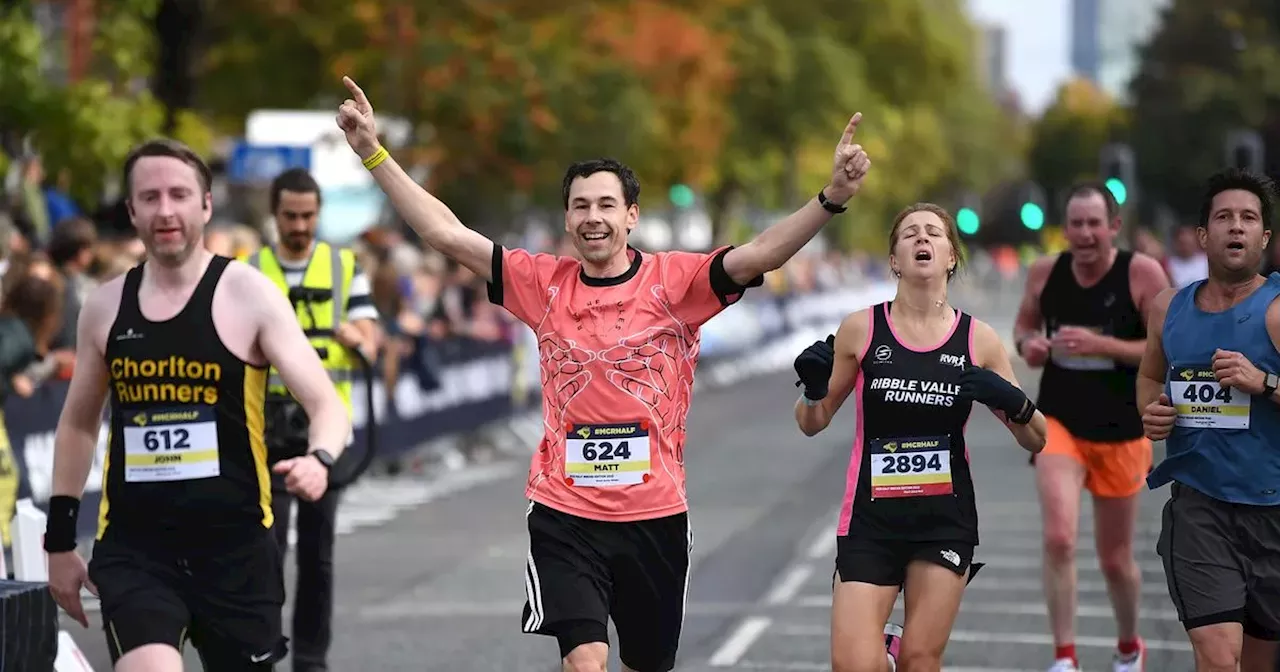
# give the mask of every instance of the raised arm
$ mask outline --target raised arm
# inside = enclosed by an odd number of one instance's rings
[[[978,320],[973,320],[974,356],[976,360],[973,365],[989,370],[1019,390],[1021,389],[1012,368],[1011,361],[1000,337],[990,325]],[[1008,428],[1020,446],[1033,453],[1039,453],[1045,445],[1047,430],[1046,420],[1039,410],[1034,410],[1029,419],[1023,423],[1013,422],[1007,412],[992,408],[993,412]]]
[[[736,284],[743,285],[764,274],[780,267],[810,241],[835,214],[824,208],[816,195],[790,216],[766,229],[749,242],[728,252],[723,261],[725,271]],[[871,164],[863,147],[853,142],[856,130],[863,116],[858,112],[849,121],[835,150],[833,170],[831,180],[820,192],[836,210],[841,211],[845,204],[857,194]]]
[[[351,147],[370,169],[370,173],[398,213],[426,244],[458,262],[486,281],[492,280],[491,268],[494,250],[493,242],[477,232],[466,227],[446,205],[415,182],[382,147],[378,141],[373,109],[363,91],[347,76],[342,79],[352,96],[339,109],[337,121]]]
[[[865,309],[847,316],[842,322],[836,333],[833,346],[834,355],[827,386],[827,394],[815,403],[802,395],[795,405],[795,417],[800,430],[807,436],[813,436],[825,429],[853,389],[857,378],[862,354],[868,340],[870,325],[870,311]]]

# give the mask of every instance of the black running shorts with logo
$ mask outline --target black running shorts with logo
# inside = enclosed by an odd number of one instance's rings
[[[107,538],[95,544],[88,575],[99,591],[104,629],[113,665],[131,650],[150,644],[164,644],[182,650],[188,638],[199,653],[205,669],[221,672],[268,672],[287,652],[287,641],[282,635],[281,612],[285,596],[280,552],[269,530],[264,530],[260,538],[220,553],[194,553],[187,556]]]
[[[620,660],[636,672],[666,672],[674,668],[684,615],[692,537],[687,513],[634,522],[603,522],[572,515],[532,502],[527,513],[530,544],[525,576],[527,601],[523,610],[522,631],[556,637],[562,658],[579,645],[597,642],[608,643],[607,622],[611,616],[618,631]]]
[[[1163,561],[1170,596],[1186,629],[1231,622],[1242,623],[1246,635],[1262,640],[1280,641],[1280,506],[1256,506],[1223,502],[1175,481],[1171,486],[1171,496],[1164,506],[1157,550]]]
[[[841,536],[837,538],[836,572],[840,582],[859,582],[882,586],[901,586],[905,582],[908,565],[916,561],[923,561],[941,566],[953,571],[960,576],[972,576],[981,565],[974,566],[974,571],[970,572],[975,546],[967,542],[947,541],[923,541],[880,540]]]

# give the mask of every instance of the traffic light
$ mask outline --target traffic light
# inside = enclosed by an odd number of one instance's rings
[[[1225,144],[1226,160],[1227,165],[1236,168],[1260,174],[1264,171],[1264,146],[1262,138],[1258,132],[1250,129],[1238,129],[1228,133]]]
[[[1100,174],[1106,187],[1114,197],[1118,205],[1123,206],[1128,202],[1134,199],[1136,188],[1136,170],[1134,152],[1128,144],[1120,143],[1113,143],[1103,147],[1100,156]]]
[[[669,198],[672,204],[678,208],[687,208],[692,206],[695,201],[695,195],[692,189],[688,186],[684,184],[675,184],[669,188]]]
[[[1127,188],[1124,182],[1117,178],[1108,178],[1103,185],[1111,192],[1118,205],[1123,205],[1128,199]]]
[[[1043,227],[1045,219],[1043,208],[1038,204],[1031,202],[1025,202],[1020,209],[1020,219],[1024,227],[1035,232]]]
[[[956,216],[956,221],[957,227],[960,233],[971,236],[976,234],[980,227],[980,217],[976,211],[967,207],[963,207],[958,210]]]
[[[1026,184],[1023,190],[1023,197],[1019,212],[1019,220],[1025,228],[1032,231],[1038,231],[1044,226],[1046,217],[1045,212],[1045,198],[1043,189],[1037,184],[1032,182]]]
[[[977,234],[980,228],[981,220],[979,213],[981,205],[981,199],[975,192],[965,192],[960,195],[955,217],[957,228],[962,235],[973,236]]]

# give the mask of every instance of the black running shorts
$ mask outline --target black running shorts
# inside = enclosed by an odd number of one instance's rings
[[[181,651],[188,638],[196,648],[206,669],[222,672],[266,672],[287,653],[287,640],[282,636],[281,613],[285,597],[280,553],[272,535],[265,529],[260,539],[225,552],[184,555],[141,548],[120,541],[104,539],[95,545],[88,574],[98,589],[105,633],[113,665],[126,653],[147,644],[166,644]]]
[[[859,582],[882,586],[900,586],[905,582],[908,565],[916,560],[936,564],[951,570],[961,577],[969,574],[975,548],[973,544],[949,541],[897,541],[868,539],[846,536],[837,537],[836,572],[841,582]]]
[[[1228,622],[1242,623],[1246,634],[1257,639],[1280,641],[1280,506],[1254,506],[1228,503],[1210,497],[1188,486],[1175,482],[1171,486],[1171,497],[1164,506],[1157,550],[1163,561],[1170,596],[1186,629]]]
[[[692,537],[687,512],[657,519],[629,522],[601,522],[572,515],[532,502],[527,514],[530,545],[525,576],[527,601],[523,611],[522,631],[556,637],[563,657],[579,645],[596,642],[608,642],[607,622],[612,617],[619,636],[619,656],[625,665],[638,672],[666,672],[674,668],[683,621]]]

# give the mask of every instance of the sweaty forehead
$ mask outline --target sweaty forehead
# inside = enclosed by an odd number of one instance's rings
[[[1238,189],[1229,189],[1214,196],[1212,208],[1214,212],[1225,209],[1236,211],[1250,210],[1259,214],[1261,210],[1261,200],[1250,191]]]
[[[153,190],[166,190],[180,187],[202,192],[200,181],[196,169],[180,159],[169,157],[148,156],[139,158],[132,168],[131,182],[133,191],[138,192]]]
[[[570,200],[583,199],[590,201],[595,201],[608,197],[622,202],[624,196],[621,182],[617,176],[610,172],[605,171],[595,173],[589,176],[575,178],[571,183],[569,192]]]

